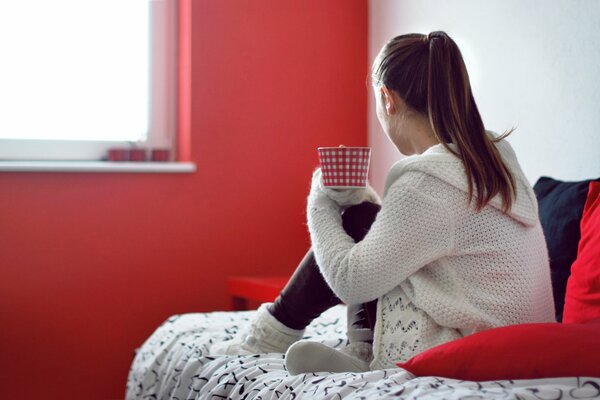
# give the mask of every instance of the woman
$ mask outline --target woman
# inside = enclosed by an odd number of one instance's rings
[[[497,137],[486,131],[473,97],[466,69],[459,48],[447,34],[437,31],[428,35],[410,34],[396,37],[385,45],[374,62],[372,73],[378,118],[385,133],[401,153],[409,156],[396,163],[389,172],[380,210],[373,189],[337,192],[323,187],[319,169],[313,176],[307,211],[312,248],[276,301],[262,306],[248,328],[232,341],[223,343],[214,351],[231,354],[287,351],[286,364],[291,373],[315,371],[360,371],[392,367],[429,348],[485,329],[512,324],[555,321],[546,245],[538,218],[536,199],[504,135]],[[340,299],[349,305],[348,346],[340,352],[310,341],[296,342],[309,322]]]

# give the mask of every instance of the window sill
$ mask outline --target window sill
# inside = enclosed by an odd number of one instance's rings
[[[196,171],[196,167],[195,163],[189,162],[117,162],[95,161],[0,161],[0,172],[73,172],[106,173],[192,173]]]

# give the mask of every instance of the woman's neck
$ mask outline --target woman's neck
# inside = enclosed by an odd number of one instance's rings
[[[435,135],[427,117],[421,114],[413,114],[405,117],[400,126],[398,126],[397,133],[391,135],[392,141],[401,153],[408,155],[421,154],[431,147],[440,143]]]

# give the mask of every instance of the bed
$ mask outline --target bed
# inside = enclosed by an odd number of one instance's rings
[[[480,382],[464,381],[435,377],[417,377],[400,368],[362,373],[314,373],[290,376],[285,369],[283,354],[269,354],[246,356],[210,356],[210,344],[232,337],[249,318],[254,311],[236,312],[197,313],[172,316],[159,327],[138,351],[130,371],[127,386],[127,399],[357,399],[404,399],[427,398],[452,399],[569,399],[600,398],[600,378],[575,377],[531,380],[507,380]],[[319,341],[334,347],[345,346],[345,308],[340,305],[326,312],[308,327],[305,338]]]
[[[169,317],[137,350],[129,373],[126,390],[126,400],[161,399],[414,399],[600,399],[600,323],[596,322],[593,327],[576,324],[537,325],[535,330],[521,330],[527,326],[505,327],[513,333],[513,342],[507,342],[493,357],[485,354],[487,343],[495,343],[509,336],[500,328],[486,331],[458,340],[471,340],[482,334],[483,347],[472,348],[474,355],[466,364],[475,368],[484,364],[491,372],[519,370],[528,361],[528,372],[533,371],[536,379],[452,379],[452,374],[414,374],[403,367],[362,373],[314,373],[291,376],[286,371],[283,354],[266,354],[246,356],[218,356],[209,354],[212,344],[229,339],[247,322],[255,311],[192,313]],[[591,181],[564,184],[546,177],[540,186],[536,184],[541,218],[549,246],[556,240],[564,244],[566,238],[552,237],[550,231],[573,236],[564,224],[578,223],[586,206],[587,186]],[[305,339],[315,340],[336,348],[345,347],[345,307],[341,305],[330,309],[313,322],[306,330]],[[560,260],[564,265],[556,264],[550,247],[551,264],[555,297],[564,299],[566,287],[564,268],[571,269],[572,260]],[[570,220],[556,218],[556,212],[565,214],[563,202],[573,211],[573,196],[577,197],[577,211]],[[583,222],[581,235],[589,235],[589,243],[596,240],[594,257],[600,247],[600,228],[583,232]],[[597,209],[593,215],[596,224],[600,224],[600,183],[594,183]],[[589,264],[595,280],[600,283],[598,258],[593,258]],[[458,364],[462,353],[451,353],[447,350],[445,364]],[[557,302],[557,318],[562,318],[563,302]],[[434,371],[442,362],[433,358]],[[549,332],[555,328],[560,331],[561,337]],[[583,335],[572,337],[570,328]],[[539,374],[547,366],[550,375]],[[575,251],[574,257],[586,259]],[[588,268],[580,262],[578,268]],[[578,371],[574,375],[563,371]],[[562,195],[557,189],[565,189]]]

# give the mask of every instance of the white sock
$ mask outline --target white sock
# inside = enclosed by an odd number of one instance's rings
[[[291,344],[299,340],[303,336],[304,330],[298,330],[290,328],[278,321],[268,310],[269,303],[264,303],[259,308],[247,327],[241,330],[230,340],[214,344],[210,349],[210,354],[235,355],[241,355],[271,353],[285,353]]]
[[[295,343],[288,349],[285,359],[285,364],[288,371],[291,375],[313,372],[364,372],[369,370],[369,363],[372,358],[372,352],[370,343],[360,342],[352,343],[344,349],[340,351],[325,345],[321,343],[304,340]]]

